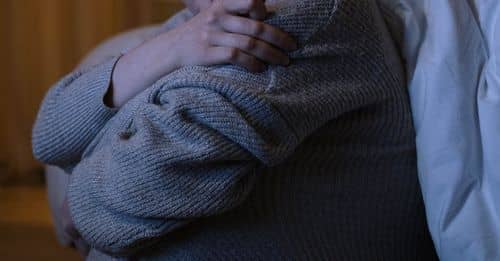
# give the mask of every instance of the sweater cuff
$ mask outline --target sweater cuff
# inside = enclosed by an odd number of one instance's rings
[[[42,104],[33,132],[33,147],[34,153],[39,160],[54,165],[65,166],[79,161],[83,150],[95,137],[112,117],[119,111],[104,105],[104,98],[111,84],[112,74],[116,64],[121,56],[117,56],[101,64],[85,70],[80,70],[69,75],[63,79],[52,88],[46,96]]]
[[[66,90],[64,93],[64,98],[75,102],[69,105],[76,108],[84,108],[84,116],[88,115],[97,122],[104,123],[108,121],[119,110],[116,108],[112,108],[106,105],[104,101],[105,96],[111,86],[113,72],[116,65],[122,56],[120,55],[92,68],[88,71],[83,73],[79,78],[75,80],[75,84],[71,85],[76,87],[72,90]]]

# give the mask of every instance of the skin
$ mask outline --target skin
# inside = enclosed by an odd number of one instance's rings
[[[267,16],[267,11],[263,0],[184,0],[185,4],[195,15],[192,19],[174,30],[162,34],[146,42],[124,55],[116,64],[112,78],[112,83],[106,96],[106,103],[111,107],[120,107],[163,76],[168,74],[183,66],[196,65],[206,65],[231,64],[243,67],[253,72],[265,71],[265,64],[288,65],[290,61],[286,53],[297,48],[296,43],[289,35],[277,28],[267,25],[262,22]],[[71,239],[74,245],[84,258],[88,255],[89,247],[76,228],[72,220],[68,203],[66,198],[61,209],[62,222],[66,233]]]
[[[194,14],[198,14],[200,10],[203,10],[208,8],[213,0],[183,0],[183,2],[190,11]]]
[[[267,64],[287,66],[290,61],[286,53],[297,48],[295,41],[287,34],[279,29],[261,22],[267,17],[266,7],[263,0],[186,0],[186,5],[196,14],[193,18],[177,28],[162,34],[146,42],[123,56],[118,62],[115,68],[112,79],[112,86],[106,98],[106,103],[111,107],[121,107],[131,99],[165,75],[170,73],[183,66],[231,64],[243,67],[252,72],[260,72],[265,70]]]

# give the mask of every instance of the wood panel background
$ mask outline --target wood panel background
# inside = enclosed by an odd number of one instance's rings
[[[34,160],[31,151],[31,130],[38,107],[45,93],[52,84],[65,74],[71,71],[81,58],[96,45],[103,40],[121,31],[142,25],[161,22],[183,7],[179,0],[0,0],[0,118],[0,184],[35,182],[41,180],[41,165]]]

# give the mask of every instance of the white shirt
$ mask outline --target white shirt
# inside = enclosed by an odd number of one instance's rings
[[[419,175],[431,233],[441,260],[500,260],[500,0],[379,0],[384,11],[389,14],[389,22],[407,65],[409,88],[417,135]]]

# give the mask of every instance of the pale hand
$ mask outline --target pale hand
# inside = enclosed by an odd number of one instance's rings
[[[214,0],[210,6],[179,27],[158,36],[148,41],[126,54],[118,61],[113,74],[113,83],[107,96],[107,104],[113,107],[120,107],[139,93],[162,77],[183,66],[231,64],[243,67],[252,72],[259,72],[265,70],[266,64],[281,65],[288,65],[290,61],[286,52],[296,49],[296,42],[286,33],[277,28],[261,22],[267,17],[266,7],[263,0]]]

